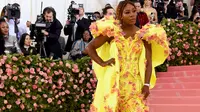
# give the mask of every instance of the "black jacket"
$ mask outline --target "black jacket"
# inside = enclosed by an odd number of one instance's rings
[[[47,37],[47,41],[45,42],[45,46],[47,54],[47,56],[51,56],[49,55],[52,54],[54,55],[54,58],[62,58],[62,53],[60,44],[58,40],[60,37],[61,31],[63,27],[59,20],[55,19],[51,25],[50,28],[47,29],[47,31],[49,34]]]
[[[0,36],[0,55],[6,54],[4,53],[5,49],[5,41],[3,36]]]
[[[76,24],[77,22],[77,28],[75,34],[75,38],[73,41],[71,38],[73,33],[72,33],[74,30],[74,24],[70,24],[65,26],[64,30],[64,34],[67,35],[68,35],[68,40],[66,44],[65,50],[69,52],[71,49],[71,47],[74,41],[79,40],[82,38],[83,33],[85,29],[89,29],[89,27],[91,23],[88,19],[84,18],[81,18],[83,19],[77,21]]]

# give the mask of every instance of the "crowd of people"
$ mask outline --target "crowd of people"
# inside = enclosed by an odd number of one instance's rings
[[[148,108],[144,101],[150,93],[149,89],[155,85],[155,81],[156,79],[154,69],[157,65],[162,64],[169,54],[169,49],[166,35],[164,29],[160,26],[155,26],[161,22],[163,18],[169,18],[187,21],[188,20],[192,21],[200,25],[200,6],[199,2],[192,2],[193,6],[191,15],[189,18],[189,12],[187,4],[182,1],[184,0],[165,0],[161,1],[145,0],[125,0],[120,2],[116,9],[109,4],[106,5],[101,12],[95,11],[92,18],[86,16],[83,7],[79,7],[77,14],[71,15],[76,20],[69,19],[64,27],[56,17],[56,11],[51,7],[47,7],[43,10],[42,21],[36,21],[35,25],[30,22],[22,24],[19,18],[9,18],[7,6],[4,7],[1,13],[0,24],[0,55],[18,53],[25,56],[33,54],[34,55],[39,54],[42,56],[57,59],[62,59],[62,55],[66,52],[70,52],[68,59],[75,60],[81,58],[86,55],[89,55],[94,62],[93,63],[94,70],[98,79],[98,84],[93,103],[91,107],[91,111],[124,111],[122,112],[131,111],[137,112],[135,111],[147,112]],[[65,40],[62,40],[60,35],[63,28],[64,34],[69,37],[66,44],[63,49],[61,43]],[[29,35],[25,27],[29,27],[31,31]],[[157,38],[149,41],[148,37]],[[46,28],[41,28],[43,22]],[[19,4],[12,4],[19,8]],[[147,26],[143,29],[141,28],[145,25]],[[34,40],[37,44],[33,44]],[[152,31],[158,31],[156,32],[150,32]]]
[[[44,9],[43,14],[44,21],[51,24],[49,28],[41,31],[46,41],[42,42],[34,38],[34,31],[31,31],[29,40],[29,45],[26,45],[26,49],[25,50],[21,43],[25,42],[22,38],[27,33],[27,27],[32,28],[33,25],[29,22],[26,24],[21,23],[19,18],[8,18],[7,11],[7,5],[2,9],[1,16],[2,21],[0,30],[1,34],[1,40],[5,44],[1,44],[2,48],[0,48],[2,54],[10,54],[14,53],[27,54],[27,51],[31,51],[27,47],[34,48],[36,52],[31,53],[34,54],[38,54],[43,55],[47,57],[53,56],[54,59],[62,59],[62,56],[67,52],[69,52],[69,57],[67,58],[75,60],[82,57],[86,55],[83,51],[87,45],[93,38],[90,32],[89,28],[92,22],[94,22],[103,18],[106,16],[115,16],[116,9],[109,4],[106,4],[101,13],[97,11],[93,13],[92,17],[88,17],[85,13],[83,6],[79,8],[79,14],[75,15],[75,22],[68,20],[64,28],[56,17],[56,11],[52,7],[48,7]],[[193,6],[191,13],[191,16],[189,16],[189,12],[187,4],[182,1],[184,0],[162,0],[158,1],[154,0],[132,0],[137,10],[137,15],[136,26],[140,28],[148,23],[155,24],[159,24],[163,18],[169,18],[190,21],[192,21],[199,25],[200,21],[200,6],[198,1],[191,1],[191,5]],[[60,35],[62,27],[65,35],[68,36],[67,43],[65,44],[64,40]],[[8,27],[8,34],[4,34],[3,31],[5,27]],[[35,39],[37,43],[36,46],[32,46],[32,40]],[[14,5],[21,7],[16,2]],[[40,45],[44,43],[44,47]]]

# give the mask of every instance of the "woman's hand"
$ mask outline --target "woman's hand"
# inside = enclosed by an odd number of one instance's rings
[[[105,61],[99,65],[103,66],[101,67],[111,66],[115,64],[115,59],[113,58],[112,58],[107,61]]]
[[[142,89],[142,93],[144,96],[144,100],[146,100],[150,93],[149,86],[144,85]]]

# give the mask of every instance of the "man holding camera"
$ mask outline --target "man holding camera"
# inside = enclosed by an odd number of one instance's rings
[[[73,14],[73,16],[71,13],[71,17],[75,16],[75,20],[76,19],[73,23],[73,21],[70,21],[68,20],[65,26],[64,31],[65,35],[68,35],[68,39],[65,49],[65,51],[70,52],[71,50],[72,44],[77,40],[81,39],[82,37],[82,35],[85,29],[89,29],[89,27],[91,23],[85,16],[84,8],[82,7],[81,6],[78,10],[79,11],[75,11],[78,12]],[[72,10],[76,10],[77,9],[70,9]],[[72,20],[72,18],[70,19]]]
[[[56,19],[56,14],[55,10],[51,7],[47,7],[43,10],[43,14],[44,20],[48,25],[50,22],[50,27],[45,30],[42,30],[42,32],[44,35],[46,39],[45,45],[45,49],[46,51],[47,57],[53,57],[55,59],[60,59],[58,58],[62,59],[62,55],[61,46],[58,40],[60,37],[61,31],[63,27],[58,19]]]

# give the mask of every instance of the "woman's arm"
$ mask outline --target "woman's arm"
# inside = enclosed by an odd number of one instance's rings
[[[149,84],[150,82],[152,71],[152,53],[151,44],[148,44],[148,42],[144,41],[145,50],[146,52],[145,56],[147,60],[146,65],[145,79],[145,83]]]
[[[158,17],[157,12],[154,8],[155,20],[156,24],[158,21]]]
[[[144,83],[145,83],[143,88],[142,89],[142,94],[144,95],[144,99],[146,99],[149,95],[150,94],[149,87],[152,71],[152,53],[151,44],[147,44],[149,43],[147,41],[143,41],[144,43],[145,49],[146,53],[145,51],[145,56],[147,60],[146,64],[145,79]]]
[[[84,52],[84,53],[89,55],[91,58],[93,60],[98,64],[104,67],[105,66],[114,64],[115,60],[114,62],[114,59],[111,59],[105,62],[99,57],[96,51],[96,49],[103,45],[104,43],[108,42],[113,38],[110,38],[106,36],[100,36],[98,37],[97,37],[90,42],[86,48]]]

